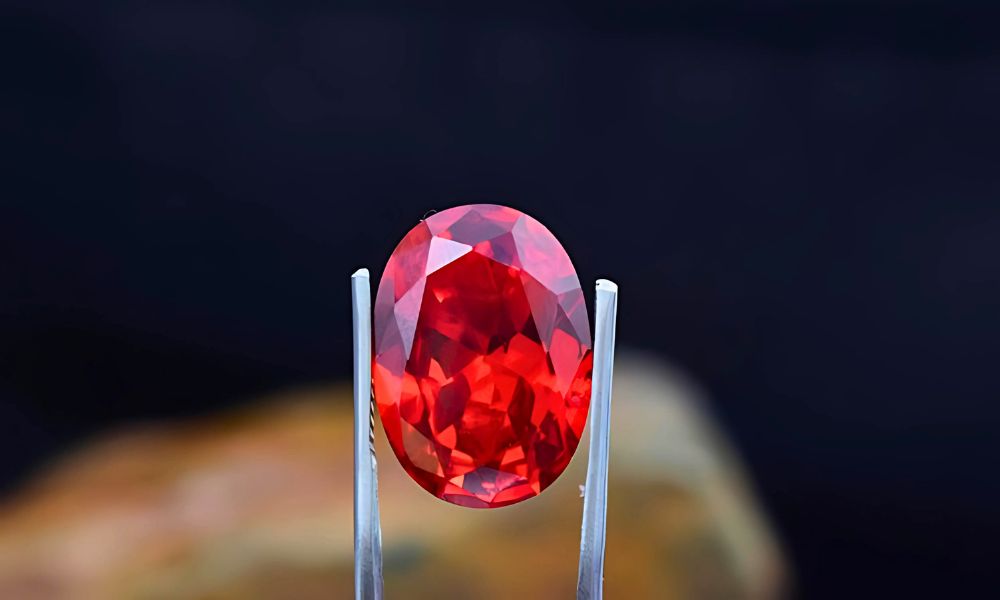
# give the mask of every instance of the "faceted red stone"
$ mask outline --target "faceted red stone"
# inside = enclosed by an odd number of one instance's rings
[[[410,231],[391,255],[379,285],[374,311],[375,351],[373,370],[374,392],[384,429],[396,456],[413,479],[433,495],[459,505],[483,508],[505,506],[539,494],[563,472],[577,447],[589,409],[592,363],[590,327],[580,282],[566,252],[550,232],[534,218],[510,208],[491,204],[456,207],[430,216]]]

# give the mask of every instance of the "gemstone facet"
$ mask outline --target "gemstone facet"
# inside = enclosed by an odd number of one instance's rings
[[[537,495],[563,472],[576,450],[589,410],[592,364],[590,325],[580,282],[566,252],[552,234],[534,218],[511,208],[493,205],[468,205],[445,210],[423,220],[404,237],[389,259],[379,285],[374,310],[373,390],[385,432],[399,462],[415,481],[434,496],[464,507],[490,508],[512,504]]]

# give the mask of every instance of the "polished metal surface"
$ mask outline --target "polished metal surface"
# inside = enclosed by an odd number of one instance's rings
[[[371,366],[372,318],[369,274],[367,269],[359,269],[352,277],[353,316],[354,382],[354,528],[355,600],[381,600],[383,593],[381,536],[377,487],[377,466],[373,443],[373,410]]]
[[[603,575],[606,525],[611,402],[618,290],[616,283],[603,279],[596,282],[594,359],[590,413],[590,444],[587,476],[585,485],[580,557],[577,590],[577,600],[601,600],[603,593]]]

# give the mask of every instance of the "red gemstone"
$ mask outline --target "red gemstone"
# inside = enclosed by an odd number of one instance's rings
[[[428,217],[406,235],[390,257],[379,286],[374,310],[375,350],[373,373],[375,396],[386,435],[401,464],[416,482],[435,496],[462,506],[488,508],[508,505],[539,494],[563,472],[576,449],[586,421],[590,397],[592,362],[590,329],[582,289],[570,259],[555,237],[540,222],[514,209],[490,204],[455,207]]]

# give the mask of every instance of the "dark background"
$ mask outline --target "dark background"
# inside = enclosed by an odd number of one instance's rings
[[[705,386],[745,458],[794,562],[801,598],[960,597],[990,589],[1000,537],[998,334],[1000,227],[1000,11],[966,2],[623,2],[595,5],[480,3],[453,10],[438,4],[211,2],[8,3],[1,15],[0,132],[6,151],[0,167],[0,476],[8,492],[45,461],[93,434],[136,420],[195,415],[295,384],[349,377],[349,273],[363,265],[377,275],[397,240],[427,211],[480,200],[509,204],[535,215],[559,235],[585,281],[608,275],[622,286],[619,342],[667,356]]]

